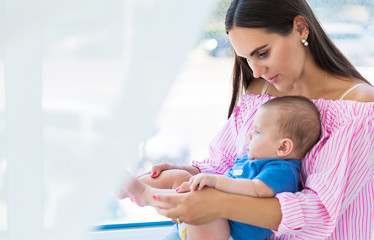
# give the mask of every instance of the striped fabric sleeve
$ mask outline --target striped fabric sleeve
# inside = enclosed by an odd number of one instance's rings
[[[319,143],[313,148],[319,153],[315,155],[314,165],[308,164],[308,167],[314,169],[306,169],[309,173],[306,179],[304,188],[301,192],[293,193],[280,193],[276,195],[280,202],[282,214],[282,221],[274,236],[281,236],[282,234],[298,236],[301,239],[324,239],[330,236],[339,229],[338,222],[352,202],[356,201],[357,196],[364,192],[364,188],[373,181],[374,170],[374,162],[373,158],[374,154],[374,116],[367,115],[352,119],[337,127],[330,133],[324,133]],[[339,223],[345,226],[353,225],[350,223]],[[364,206],[369,203],[365,203],[360,206]]]
[[[194,160],[191,165],[198,167],[201,172],[218,174],[222,174],[226,172],[232,166],[237,154],[237,142],[238,132],[241,125],[242,119],[241,111],[239,107],[237,107],[223,128],[215,137],[211,142],[209,146],[209,158],[199,162]]]

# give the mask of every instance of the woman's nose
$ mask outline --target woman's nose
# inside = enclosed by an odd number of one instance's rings
[[[251,65],[250,63],[251,70],[252,68],[254,78],[259,78],[264,75],[266,71],[266,67],[261,64],[254,62]]]

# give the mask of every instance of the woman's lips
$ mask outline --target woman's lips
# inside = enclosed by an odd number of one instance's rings
[[[273,84],[277,82],[278,78],[279,75],[277,75],[267,80],[271,83],[272,84]]]

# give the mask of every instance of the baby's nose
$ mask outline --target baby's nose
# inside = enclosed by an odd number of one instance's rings
[[[250,131],[248,135],[249,136],[249,140],[252,140],[252,135],[253,131]]]

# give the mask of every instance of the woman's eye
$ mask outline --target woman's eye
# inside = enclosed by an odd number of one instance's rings
[[[260,132],[256,130],[255,129],[255,133],[256,135],[260,134]]]
[[[267,56],[269,52],[267,49],[266,51],[259,53],[258,56],[259,58],[263,58]]]

